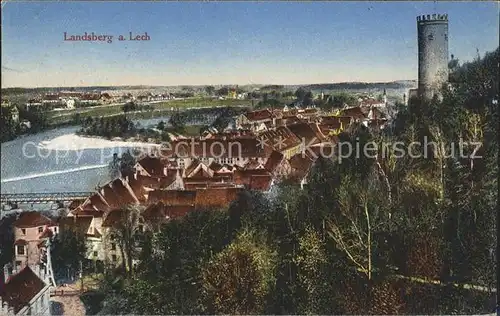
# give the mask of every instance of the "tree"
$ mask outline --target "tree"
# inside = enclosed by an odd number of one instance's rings
[[[294,93],[297,101],[302,102],[306,96],[307,92],[303,87],[299,87]]]
[[[275,254],[251,232],[244,231],[239,236],[229,247],[214,257],[205,267],[202,272],[202,282],[203,298],[209,313],[240,314],[247,314],[262,313],[265,309],[265,300],[272,290],[274,282]]]
[[[56,277],[64,278],[65,276],[73,278],[80,269],[80,266],[86,258],[87,251],[87,247],[84,235],[83,233],[75,229],[66,229],[68,230],[63,230],[55,237],[51,243],[51,257],[53,270]]]
[[[165,127],[165,123],[164,121],[160,121],[157,125],[157,129],[161,131],[164,131],[166,126]]]
[[[171,124],[175,132],[181,133],[183,132],[185,128],[186,120],[185,116],[178,112],[176,112],[170,117],[169,122]]]
[[[372,176],[363,181],[346,175],[342,180],[337,195],[339,206],[339,210],[329,222],[329,234],[335,245],[349,260],[360,271],[366,275],[367,279],[371,281],[374,268],[374,256],[377,252],[377,247],[375,234],[382,230],[389,220],[389,213],[384,207],[385,202],[379,193],[382,187],[379,180]]]
[[[136,104],[133,102],[126,102],[122,107],[122,111],[125,113],[135,111],[137,108]]]
[[[217,95],[220,96],[227,96],[229,92],[229,88],[227,87],[221,87],[221,88],[217,90]]]
[[[4,265],[12,262],[14,257],[14,233],[13,224],[17,219],[16,214],[12,214],[6,215],[0,220],[0,266],[4,267]]]
[[[1,110],[0,114],[1,136],[1,142],[3,142],[11,140],[15,137],[16,131],[17,130],[16,125],[12,118],[12,108],[3,106],[0,109]]]
[[[206,86],[205,89],[206,94],[209,96],[210,96],[214,95],[215,89],[213,86]]]
[[[141,215],[140,217],[141,209],[138,207],[133,205],[129,205],[119,210],[120,214],[120,220],[111,228],[111,239],[117,243],[121,252],[123,268],[126,271],[129,278],[133,277],[134,270],[133,265],[133,259],[138,255],[136,247],[143,232],[141,224]]]

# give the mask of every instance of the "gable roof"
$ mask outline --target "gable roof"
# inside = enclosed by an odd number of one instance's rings
[[[354,107],[342,110],[342,112],[341,110],[342,116],[350,116],[354,118],[355,119],[363,119],[367,117],[361,107],[357,106],[359,107]]]
[[[242,191],[242,188],[214,188],[200,189],[196,190],[196,199],[195,204],[196,208],[224,207],[229,205],[232,201],[236,199],[238,193]]]
[[[28,265],[24,269],[9,278],[0,293],[0,296],[4,302],[14,309],[14,313],[18,313],[23,308],[28,305],[31,300],[43,289],[47,286],[44,281],[39,278],[31,269]]]
[[[164,167],[165,167],[162,161],[157,157],[153,157],[148,155],[136,162],[150,175],[153,176],[161,177],[159,176],[164,176]]]
[[[171,146],[171,150],[164,150],[161,155],[170,156],[176,156],[182,158],[212,157],[216,158],[247,157],[263,157],[265,154],[264,150],[258,145],[259,143],[256,137],[240,137],[242,138],[222,139],[213,138],[203,139],[181,140],[172,142]]]
[[[148,198],[148,204],[156,203],[160,201],[167,205],[194,205],[196,197],[196,191],[182,190],[154,190],[149,193]]]
[[[265,140],[266,147],[274,150],[281,151],[300,145],[301,141],[295,134],[291,132],[289,128],[285,126],[281,126],[275,129],[266,131],[260,134],[260,137]]]
[[[283,161],[284,157],[284,155],[277,151],[272,151],[271,155],[268,158],[264,167],[267,171],[273,172],[279,164]]]
[[[27,228],[41,226],[46,225],[50,226],[54,226],[58,225],[55,222],[43,215],[38,212],[34,211],[30,211],[26,212],[22,212],[19,217],[13,224],[14,227],[21,228]]]
[[[312,123],[298,123],[287,126],[300,140],[305,140],[306,145],[312,141],[316,143],[323,141],[325,137],[321,132],[316,124]]]
[[[272,119],[273,115],[273,113],[268,109],[262,109],[264,110],[260,110],[244,113],[245,117],[250,121],[256,121]]]

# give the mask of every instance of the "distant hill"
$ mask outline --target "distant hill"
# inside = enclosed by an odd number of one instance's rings
[[[273,90],[279,91],[288,90],[294,91],[301,86],[307,90],[318,91],[322,90],[326,91],[345,90],[381,90],[385,89],[392,90],[398,90],[414,88],[417,84],[417,80],[401,80],[390,82],[377,82],[373,83],[367,82],[351,82],[329,83],[298,85],[283,85],[267,84],[269,85],[257,84],[239,85],[243,90],[251,91],[257,88],[265,92],[269,92]],[[78,87],[53,87],[31,88],[22,88],[18,87],[1,89],[2,96],[14,96],[24,94],[33,95],[42,94],[50,92],[66,91],[71,90],[87,92],[94,91],[132,90],[165,90],[173,92],[188,89],[194,91],[203,91],[205,85],[199,85],[157,86],[100,86]],[[217,87],[221,87],[221,85],[214,85]]]
[[[417,80],[400,80],[402,81],[384,82],[377,82],[373,83],[367,82],[351,82],[331,83],[317,84],[305,85],[301,86],[307,90],[370,90],[395,89],[407,89],[415,87],[417,84]]]

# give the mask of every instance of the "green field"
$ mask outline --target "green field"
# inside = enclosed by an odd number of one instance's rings
[[[217,100],[198,98],[193,99],[177,100],[172,100],[151,104],[154,110],[140,111],[131,112],[127,115],[131,118],[152,118],[167,115],[172,109],[175,111],[190,108],[205,107],[228,106],[252,106],[252,100],[236,100],[232,99],[226,100]],[[58,125],[70,122],[76,113],[80,114],[80,118],[95,117],[118,115],[122,113],[122,105],[111,105],[92,108],[82,108],[69,110],[53,111],[49,113],[49,120],[51,125]]]

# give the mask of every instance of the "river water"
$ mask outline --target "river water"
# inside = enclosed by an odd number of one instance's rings
[[[143,149],[151,148],[151,144],[116,142],[106,140],[76,136],[75,132],[81,128],[78,126],[72,126],[47,131],[33,135],[29,135],[1,144],[1,194],[11,193],[77,192],[92,191],[100,184],[105,184],[109,179],[107,167],[114,153],[121,154],[127,150],[139,147]],[[161,120],[168,122],[169,116],[159,118],[135,120],[143,127],[154,127]],[[187,123],[191,125],[210,124],[216,117],[207,116],[201,121],[194,121]]]

